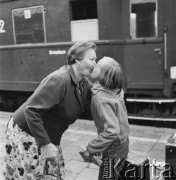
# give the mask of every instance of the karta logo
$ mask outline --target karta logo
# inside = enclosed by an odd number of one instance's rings
[[[104,158],[103,161],[103,178],[106,179],[114,179],[116,175],[117,176],[118,176],[122,179],[148,179],[150,176],[150,172],[152,177],[152,178],[157,180],[158,179],[161,177],[164,179],[170,179],[175,178],[173,171],[173,167],[171,164],[167,163],[166,163],[162,165],[158,163],[156,163],[156,159],[153,160],[151,164],[149,164],[149,162],[147,158],[140,164],[138,164],[138,165],[125,160],[126,159],[119,159],[117,160],[109,158]],[[158,168],[160,171],[159,175],[158,176],[156,172]]]

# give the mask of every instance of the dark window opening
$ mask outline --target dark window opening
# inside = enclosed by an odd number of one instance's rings
[[[77,0],[79,1],[73,1],[71,2],[72,14],[72,18],[73,22],[75,20],[92,19],[97,19],[97,5],[96,0],[90,1],[92,0],[87,1],[83,1]]]
[[[149,0],[147,1],[149,2],[145,2],[141,0],[141,2],[137,2],[134,0],[131,1],[133,2],[131,5],[131,22],[130,20],[131,26],[131,36],[134,37],[153,37],[157,36],[157,7],[156,2],[152,2]]]
[[[13,16],[14,28],[15,42],[16,44],[35,43],[41,43],[45,42],[44,23],[43,8],[42,6],[38,6],[36,7],[24,8],[20,9],[16,9],[12,11]]]

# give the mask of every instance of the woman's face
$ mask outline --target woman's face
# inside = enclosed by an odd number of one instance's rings
[[[94,80],[97,80],[100,72],[100,68],[102,64],[101,61],[99,61],[93,70],[91,74],[91,78]]]
[[[96,65],[96,60],[95,62],[96,58],[96,54],[95,50],[92,49],[88,50],[86,53],[85,51],[85,55],[84,58],[80,61],[79,62],[79,71],[82,77],[83,76],[90,77],[93,70]]]

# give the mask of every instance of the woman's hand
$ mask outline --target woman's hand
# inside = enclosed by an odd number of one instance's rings
[[[45,145],[41,147],[43,150],[44,155],[46,159],[50,159],[49,158],[53,159],[57,161],[58,159],[58,149],[54,144],[50,143],[50,144]]]

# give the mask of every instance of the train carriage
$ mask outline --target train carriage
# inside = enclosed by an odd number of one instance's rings
[[[125,98],[129,113],[129,118],[135,119],[144,119],[150,117],[151,120],[164,120],[175,121],[176,109],[176,55],[175,51],[176,43],[176,1],[174,0],[56,0],[29,0],[0,0],[0,90],[1,104],[2,108],[14,110],[33,92],[43,78],[51,72],[66,64],[66,53],[70,46],[76,41],[89,40],[94,41],[97,45],[97,54],[98,60],[104,56],[109,56],[114,58],[122,65],[125,77]]]

